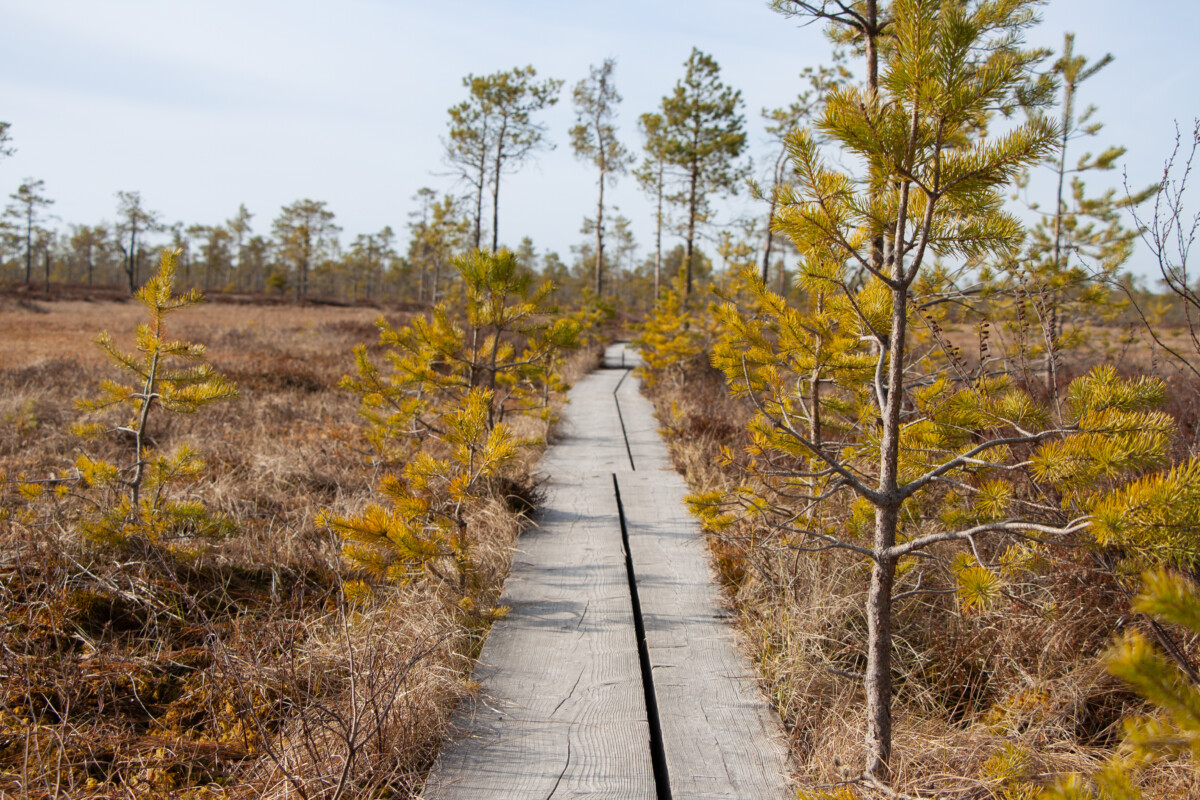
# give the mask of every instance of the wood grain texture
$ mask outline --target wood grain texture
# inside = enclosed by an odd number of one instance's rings
[[[569,485],[583,476],[608,474],[631,467],[614,392],[628,373],[622,370],[597,370],[577,381],[572,390],[553,439],[555,445],[546,452],[538,468],[539,473],[548,476],[551,482]]]
[[[789,766],[782,728],[774,711],[765,702],[750,662],[739,647],[715,585],[706,543],[682,503],[687,490],[677,473],[639,471],[618,473],[617,479],[627,527],[650,656],[673,798],[785,798],[795,796],[788,787]]]
[[[788,764],[779,720],[763,699],[749,661],[739,649],[714,582],[704,538],[684,508],[685,484],[672,468],[648,400],[640,395],[637,377],[624,369],[597,370],[576,383],[555,439],[538,470],[547,476],[547,499],[536,528],[523,536],[501,600],[513,610],[492,628],[474,675],[482,690],[455,713],[456,737],[444,747],[422,795],[428,799],[589,797],[647,799],[656,797],[649,746],[649,733],[613,477],[617,475],[646,631],[673,799],[792,797],[787,785]],[[608,357],[620,360],[620,350],[609,348]]]
[[[686,483],[673,468],[649,400],[640,393],[640,382],[634,373],[620,384],[617,395],[636,471],[617,473],[649,650],[673,798],[782,798],[795,796],[788,787],[789,763],[781,723],[762,695],[754,668],[740,647],[718,590],[703,534],[685,507]]]
[[[659,421],[655,418],[653,405],[650,400],[641,394],[641,382],[633,372],[625,380],[621,381],[616,393],[629,451],[636,471],[660,471],[675,474],[667,447],[659,432]]]
[[[537,518],[538,527],[523,536],[501,602],[513,610],[493,626],[475,672],[481,696],[464,703],[454,718],[460,735],[446,745],[426,785],[424,797],[442,800],[477,800],[481,798],[561,798],[578,797],[647,800],[656,797],[648,745],[649,736],[618,514],[611,473],[629,465],[611,391],[623,373],[598,372],[580,381],[567,408],[558,443],[549,450],[540,468],[549,475],[546,505]]]

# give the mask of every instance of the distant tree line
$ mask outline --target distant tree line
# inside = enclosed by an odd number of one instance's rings
[[[532,65],[463,79],[466,98],[449,108],[443,156],[456,181],[450,192],[421,187],[413,196],[417,205],[401,232],[389,227],[345,241],[335,213],[324,201],[304,198],[282,207],[267,225],[242,204],[224,222],[198,223],[168,220],[135,190],[117,191],[112,218],[90,224],[55,225],[49,210],[55,200],[43,180],[25,177],[11,194],[0,224],[0,279],[49,290],[51,284],[120,285],[131,293],[149,278],[162,247],[179,250],[178,285],[218,293],[265,293],[279,296],[436,303],[454,279],[450,259],[475,248],[501,248],[501,180],[553,145],[539,114],[558,102],[564,81],[540,77]],[[713,278],[713,261],[700,247],[701,235],[715,229],[712,200],[738,191],[751,171],[745,156],[747,137],[740,92],[723,84],[716,60],[695,49],[685,63],[685,74],[656,110],[641,116],[642,160],[619,138],[616,63],[607,58],[572,88],[575,123],[568,133],[575,156],[596,168],[596,206],[581,222],[582,241],[567,254],[538,250],[527,236],[510,245],[522,269],[554,280],[560,301],[591,296],[629,307],[648,308],[663,287],[678,275],[689,290]],[[633,222],[612,205],[606,190],[633,167],[640,185],[656,204],[656,238],[651,256],[643,257],[633,234]],[[12,152],[7,122],[0,129],[0,158]],[[678,245],[663,247],[664,236],[678,234]]]
[[[596,298],[637,313],[649,309],[677,279],[685,296],[724,280],[754,262],[762,279],[786,295],[796,247],[779,231],[778,207],[797,181],[786,137],[797,127],[817,122],[829,96],[855,83],[844,51],[835,51],[829,64],[800,72],[801,90],[789,103],[760,113],[772,151],[756,173],[748,157],[748,135],[741,92],[723,82],[720,67],[712,56],[694,48],[683,64],[683,75],[654,109],[636,118],[641,147],[630,147],[621,137],[615,61],[607,58],[573,86],[570,95],[576,118],[567,135],[574,154],[596,170],[596,207],[581,218],[580,242],[565,253],[538,249],[529,238],[501,236],[502,180],[554,145],[540,115],[558,102],[565,82],[540,76],[532,65],[462,78],[464,99],[448,108],[442,154],[455,183],[444,192],[423,186],[413,195],[416,205],[404,225],[346,239],[334,211],[323,201],[303,197],[279,209],[268,223],[240,204],[227,220],[211,223],[170,222],[135,191],[117,191],[111,220],[55,227],[50,211],[55,199],[43,180],[25,177],[11,194],[0,223],[0,280],[47,288],[52,284],[120,285],[131,292],[146,279],[161,247],[180,250],[179,285],[215,293],[263,293],[284,297],[436,304],[455,280],[450,259],[477,248],[512,248],[522,269],[553,279],[560,302]],[[1092,108],[1077,108],[1076,87],[1110,62],[1107,57],[1093,63],[1075,54],[1073,37],[1067,35],[1062,55],[1040,84],[1032,81],[1018,100],[1030,115],[1052,117],[1062,131],[1059,145],[1043,166],[1058,180],[1056,194],[1039,202],[1023,194],[1021,198],[1041,220],[1029,231],[1017,271],[1031,290],[1032,309],[1048,331],[1047,380],[1055,383],[1055,352],[1068,345],[1088,300],[1074,254],[1092,258],[1112,278],[1129,257],[1136,231],[1122,225],[1122,209],[1146,199],[1155,187],[1126,198],[1085,192],[1084,173],[1112,169],[1125,150],[1117,146],[1067,162],[1073,142],[1097,134]],[[888,17],[833,13],[830,6],[780,0],[777,6],[784,14],[815,17],[847,35],[833,38],[838,47],[858,43],[867,93],[878,92],[879,45],[887,40]],[[634,222],[611,203],[611,186],[630,171],[654,208],[654,242],[640,243],[633,236]],[[762,200],[762,212],[748,219],[718,219],[713,203],[748,187]],[[12,152],[9,123],[0,123],[0,161]],[[871,251],[878,260],[886,255],[882,238]],[[1048,95],[1052,85],[1062,87],[1057,99]],[[1030,169],[1017,182],[1026,190]]]

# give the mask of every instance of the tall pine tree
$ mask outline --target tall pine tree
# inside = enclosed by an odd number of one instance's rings
[[[739,159],[746,145],[741,93],[721,82],[719,64],[710,56],[694,48],[685,64],[685,75],[676,85],[673,92],[662,99],[661,108],[662,126],[660,131],[663,160],[678,170],[677,190],[668,198],[683,209],[685,242],[684,263],[684,290],[689,295],[693,288],[693,259],[698,226],[707,221],[711,196],[723,193],[736,193],[738,184],[748,173]]]
[[[608,178],[614,179],[627,171],[631,156],[618,139],[613,121],[621,97],[613,84],[614,59],[607,59],[598,67],[591,67],[589,78],[578,82],[573,91],[577,123],[570,130],[572,145],[577,157],[591,161],[599,170],[597,208],[595,222],[595,265],[593,289],[599,298],[603,290],[605,185]]]

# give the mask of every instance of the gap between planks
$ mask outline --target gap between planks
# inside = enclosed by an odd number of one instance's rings
[[[673,470],[650,406],[627,369],[597,371],[578,382],[564,417],[561,441],[546,453],[541,470],[548,474],[547,501],[536,529],[524,535],[501,601],[513,611],[493,627],[475,672],[482,694],[465,702],[454,717],[460,736],[447,743],[432,772],[424,796],[431,799],[555,797],[648,798],[791,798],[786,776],[790,771],[778,718],[764,701],[752,668],[738,647],[713,578],[705,542],[682,504],[687,487]],[[656,710],[662,736],[651,734]],[[661,754],[654,756],[654,738],[661,742]]]

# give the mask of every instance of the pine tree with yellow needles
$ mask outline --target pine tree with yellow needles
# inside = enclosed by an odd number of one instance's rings
[[[428,571],[458,590],[467,603],[477,587],[471,582],[475,575],[469,524],[472,514],[480,510],[489,497],[486,487],[489,479],[502,475],[515,457],[520,444],[504,424],[488,426],[488,411],[492,401],[489,390],[478,388],[471,390],[460,408],[446,410],[436,421],[445,455],[435,455],[426,448],[415,453],[398,474],[385,475],[377,489],[390,503],[390,507],[374,504],[355,516],[325,516],[318,524],[326,524],[340,535],[345,543],[344,553],[352,563],[387,581],[406,582]],[[442,574],[439,565],[443,561],[454,564],[455,575]]]
[[[939,308],[967,299],[944,264],[1009,256],[1023,239],[1021,222],[1002,210],[1004,187],[1054,149],[1059,132],[1053,123],[1037,117],[998,136],[986,137],[986,121],[994,109],[1011,105],[1026,86],[1036,54],[1021,48],[1022,32],[1035,21],[1034,3],[1021,0],[945,3],[934,0],[894,1],[878,93],[842,86],[831,92],[817,130],[865,166],[860,175],[833,168],[821,157],[815,133],[800,129],[787,138],[796,181],[779,189],[775,224],[801,251],[802,306],[794,309],[750,274],[744,277],[752,299],[739,305],[728,301],[719,312],[723,332],[712,357],[733,389],[756,407],[747,453],[726,455],[742,464],[749,480],[737,492],[692,497],[694,508],[717,530],[744,514],[769,523],[785,546],[801,551],[847,550],[870,566],[863,682],[868,709],[862,782],[882,788],[889,781],[892,744],[892,638],[895,601],[924,592],[933,578],[957,588],[964,611],[985,610],[1004,592],[1002,573],[1022,558],[993,563],[979,545],[986,537],[1014,539],[1017,546],[1078,537],[1091,525],[1090,505],[1097,490],[1112,488],[1166,462],[1172,421],[1156,409],[1164,390],[1157,380],[1125,381],[1103,368],[1074,384],[1064,412],[1042,406],[1010,378],[967,363],[941,330]],[[962,555],[946,557],[956,542]]]
[[[686,368],[688,364],[702,356],[706,349],[707,334],[704,328],[702,315],[684,306],[682,281],[676,281],[676,286],[658,297],[653,309],[642,324],[634,343],[639,347],[646,365],[640,372],[648,387],[664,377],[670,380],[680,382],[686,379]]]
[[[151,444],[150,423],[156,409],[175,414],[191,414],[210,404],[237,397],[237,387],[207,364],[204,345],[168,339],[167,316],[204,301],[196,289],[177,296],[173,291],[179,251],[163,250],[158,273],[137,290],[135,297],[147,309],[149,320],[136,328],[136,354],[119,351],[106,330],[95,341],[111,362],[130,378],[128,384],[110,380],[102,382],[98,398],[80,401],[79,406],[94,415],[120,408],[129,409],[125,423],[114,426],[97,421],[76,426],[76,434],[86,437],[117,436],[128,442],[132,451],[128,464],[115,464],[81,455],[77,463],[82,485],[116,492],[121,500],[84,527],[89,537],[115,543],[137,533],[157,542],[166,538],[215,536],[230,531],[230,523],[195,502],[169,500],[168,486],[173,482],[196,478],[205,467],[202,458],[189,444],[180,445],[173,454],[159,455]]]
[[[364,347],[356,349],[357,375],[345,378],[342,385],[360,394],[368,434],[386,464],[401,467],[381,481],[378,491],[390,502],[351,516],[326,515],[321,521],[342,536],[349,562],[385,580],[406,581],[428,572],[459,592],[466,609],[476,588],[470,520],[493,496],[496,482],[505,477],[520,448],[535,442],[514,436],[509,423],[515,416],[530,415],[549,421],[551,395],[566,388],[559,371],[564,354],[578,345],[581,329],[578,317],[554,317],[544,305],[553,288],[549,283],[536,288],[510,252],[491,253],[481,250],[455,261],[465,287],[460,312],[448,301],[398,331],[379,321],[387,368],[374,364]],[[442,571],[445,565],[454,565],[453,575]]]
[[[566,388],[560,374],[563,355],[578,346],[582,328],[580,318],[552,315],[546,301],[554,288],[549,282],[535,288],[528,272],[521,270],[513,254],[505,249],[496,254],[479,250],[454,262],[463,282],[462,306],[450,301],[439,304],[430,316],[417,317],[411,324],[396,330],[380,319],[380,344],[385,350],[386,368],[375,364],[365,347],[355,349],[357,375],[344,378],[342,385],[362,396],[362,412],[369,424],[368,434],[389,463],[403,462],[429,437],[443,435],[436,420],[449,409],[459,408],[474,389],[487,389],[486,425],[489,430],[513,415],[538,414],[548,418],[550,393]]]

